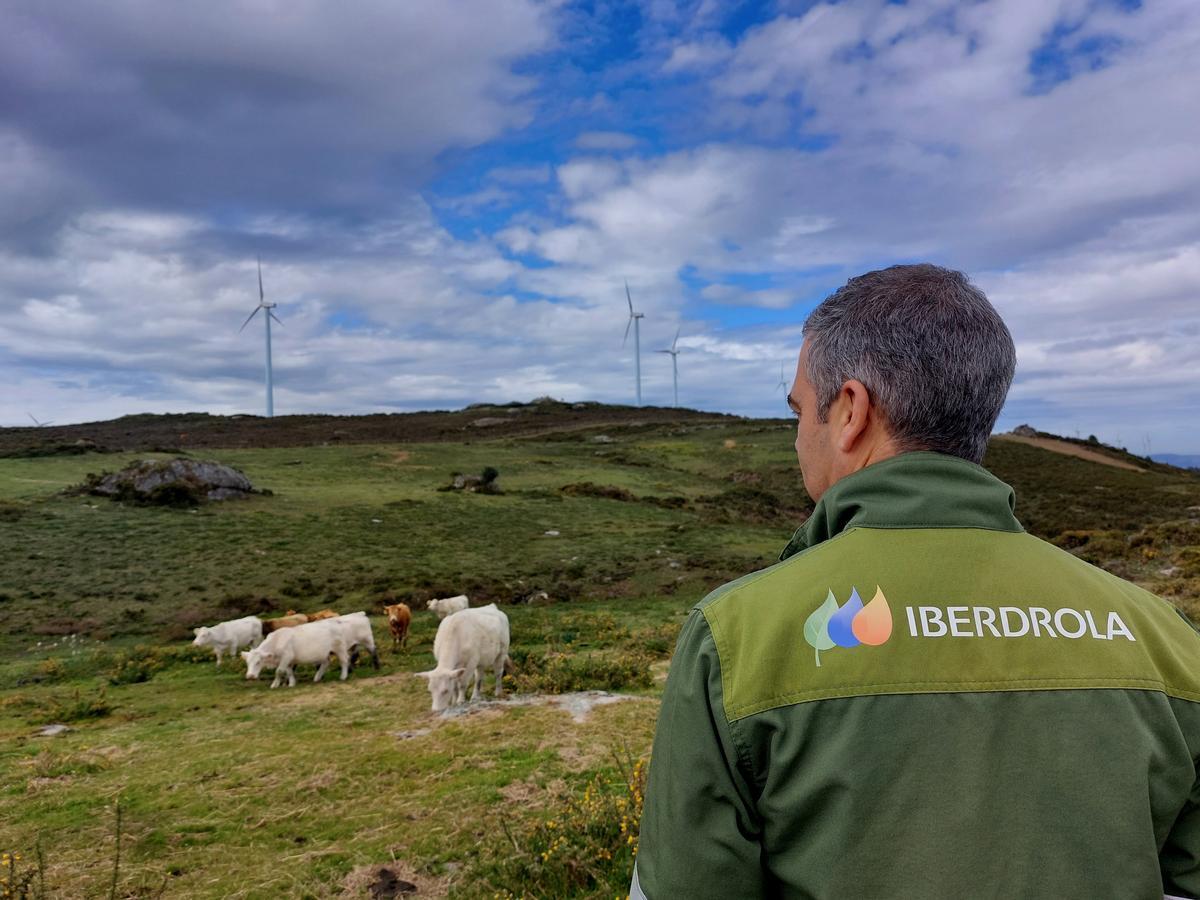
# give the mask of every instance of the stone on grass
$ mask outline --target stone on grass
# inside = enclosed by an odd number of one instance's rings
[[[115,473],[89,474],[80,489],[86,493],[132,502],[156,505],[190,506],[209,501],[219,501],[246,497],[257,492],[247,477],[237,469],[214,461],[175,458],[166,460],[140,460]]]

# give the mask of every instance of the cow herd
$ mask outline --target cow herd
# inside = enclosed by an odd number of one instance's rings
[[[315,683],[321,681],[333,658],[339,662],[341,680],[347,679],[352,662],[359,651],[367,652],[378,669],[379,659],[371,624],[365,611],[341,615],[330,609],[311,614],[294,613],[265,621],[253,615],[194,630],[194,645],[212,648],[220,667],[223,655],[239,654],[246,664],[246,679],[257,679],[264,669],[275,670],[271,688],[277,688],[286,676],[289,688],[296,685],[295,666],[316,665]],[[434,713],[465,702],[468,682],[472,685],[470,700],[476,700],[487,672],[494,673],[496,697],[501,694],[510,641],[508,617],[494,604],[471,609],[466,595],[429,601],[428,608],[440,619],[433,649],[436,665],[432,670],[416,674],[427,682]],[[384,607],[395,650],[405,646],[412,615],[408,605],[400,603]]]

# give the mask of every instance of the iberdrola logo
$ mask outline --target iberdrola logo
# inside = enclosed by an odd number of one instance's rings
[[[831,588],[824,603],[808,617],[804,627],[806,641],[815,649],[816,665],[821,667],[820,652],[838,647],[849,648],[862,644],[875,647],[889,640],[893,626],[891,611],[882,590],[878,587],[872,600],[865,607],[855,587],[849,599],[840,609]]]

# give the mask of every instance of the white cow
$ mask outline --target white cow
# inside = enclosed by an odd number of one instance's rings
[[[449,706],[464,703],[466,682],[473,679],[472,701],[479,694],[486,671],[490,669],[495,674],[495,695],[501,696],[504,667],[507,660],[510,634],[507,616],[493,604],[483,607],[464,610],[448,616],[440,623],[434,642],[434,653],[437,663],[436,669],[416,674],[427,680],[434,712],[440,712]]]
[[[233,656],[243,646],[255,646],[263,640],[263,622],[255,616],[247,616],[240,619],[223,622],[211,627],[203,627],[195,628],[193,645],[211,647],[216,657],[216,665],[220,666],[223,652]]]
[[[318,666],[313,682],[319,682],[328,668],[331,654],[338,658],[341,668],[341,680],[347,680],[349,667],[349,655],[347,639],[349,628],[335,619],[327,619],[273,632],[257,647],[241,654],[247,665],[246,679],[257,679],[263,667],[275,667],[275,676],[270,688],[278,687],[285,673],[290,687],[294,687],[296,683],[294,668],[296,664],[312,664]]]
[[[465,610],[469,608],[469,601],[467,595],[459,595],[454,597],[430,600],[426,607],[435,612],[439,619],[442,620],[455,613]]]
[[[335,627],[342,628],[347,648],[353,655],[358,648],[365,648],[371,655],[374,667],[378,669],[380,665],[372,628],[366,613],[362,610],[309,624],[334,623]]]

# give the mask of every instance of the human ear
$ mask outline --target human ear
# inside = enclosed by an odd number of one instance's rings
[[[869,392],[863,383],[854,379],[844,382],[835,404],[838,408],[838,417],[836,421],[838,428],[836,443],[838,450],[844,453],[852,451],[867,429],[871,412],[871,401]]]

